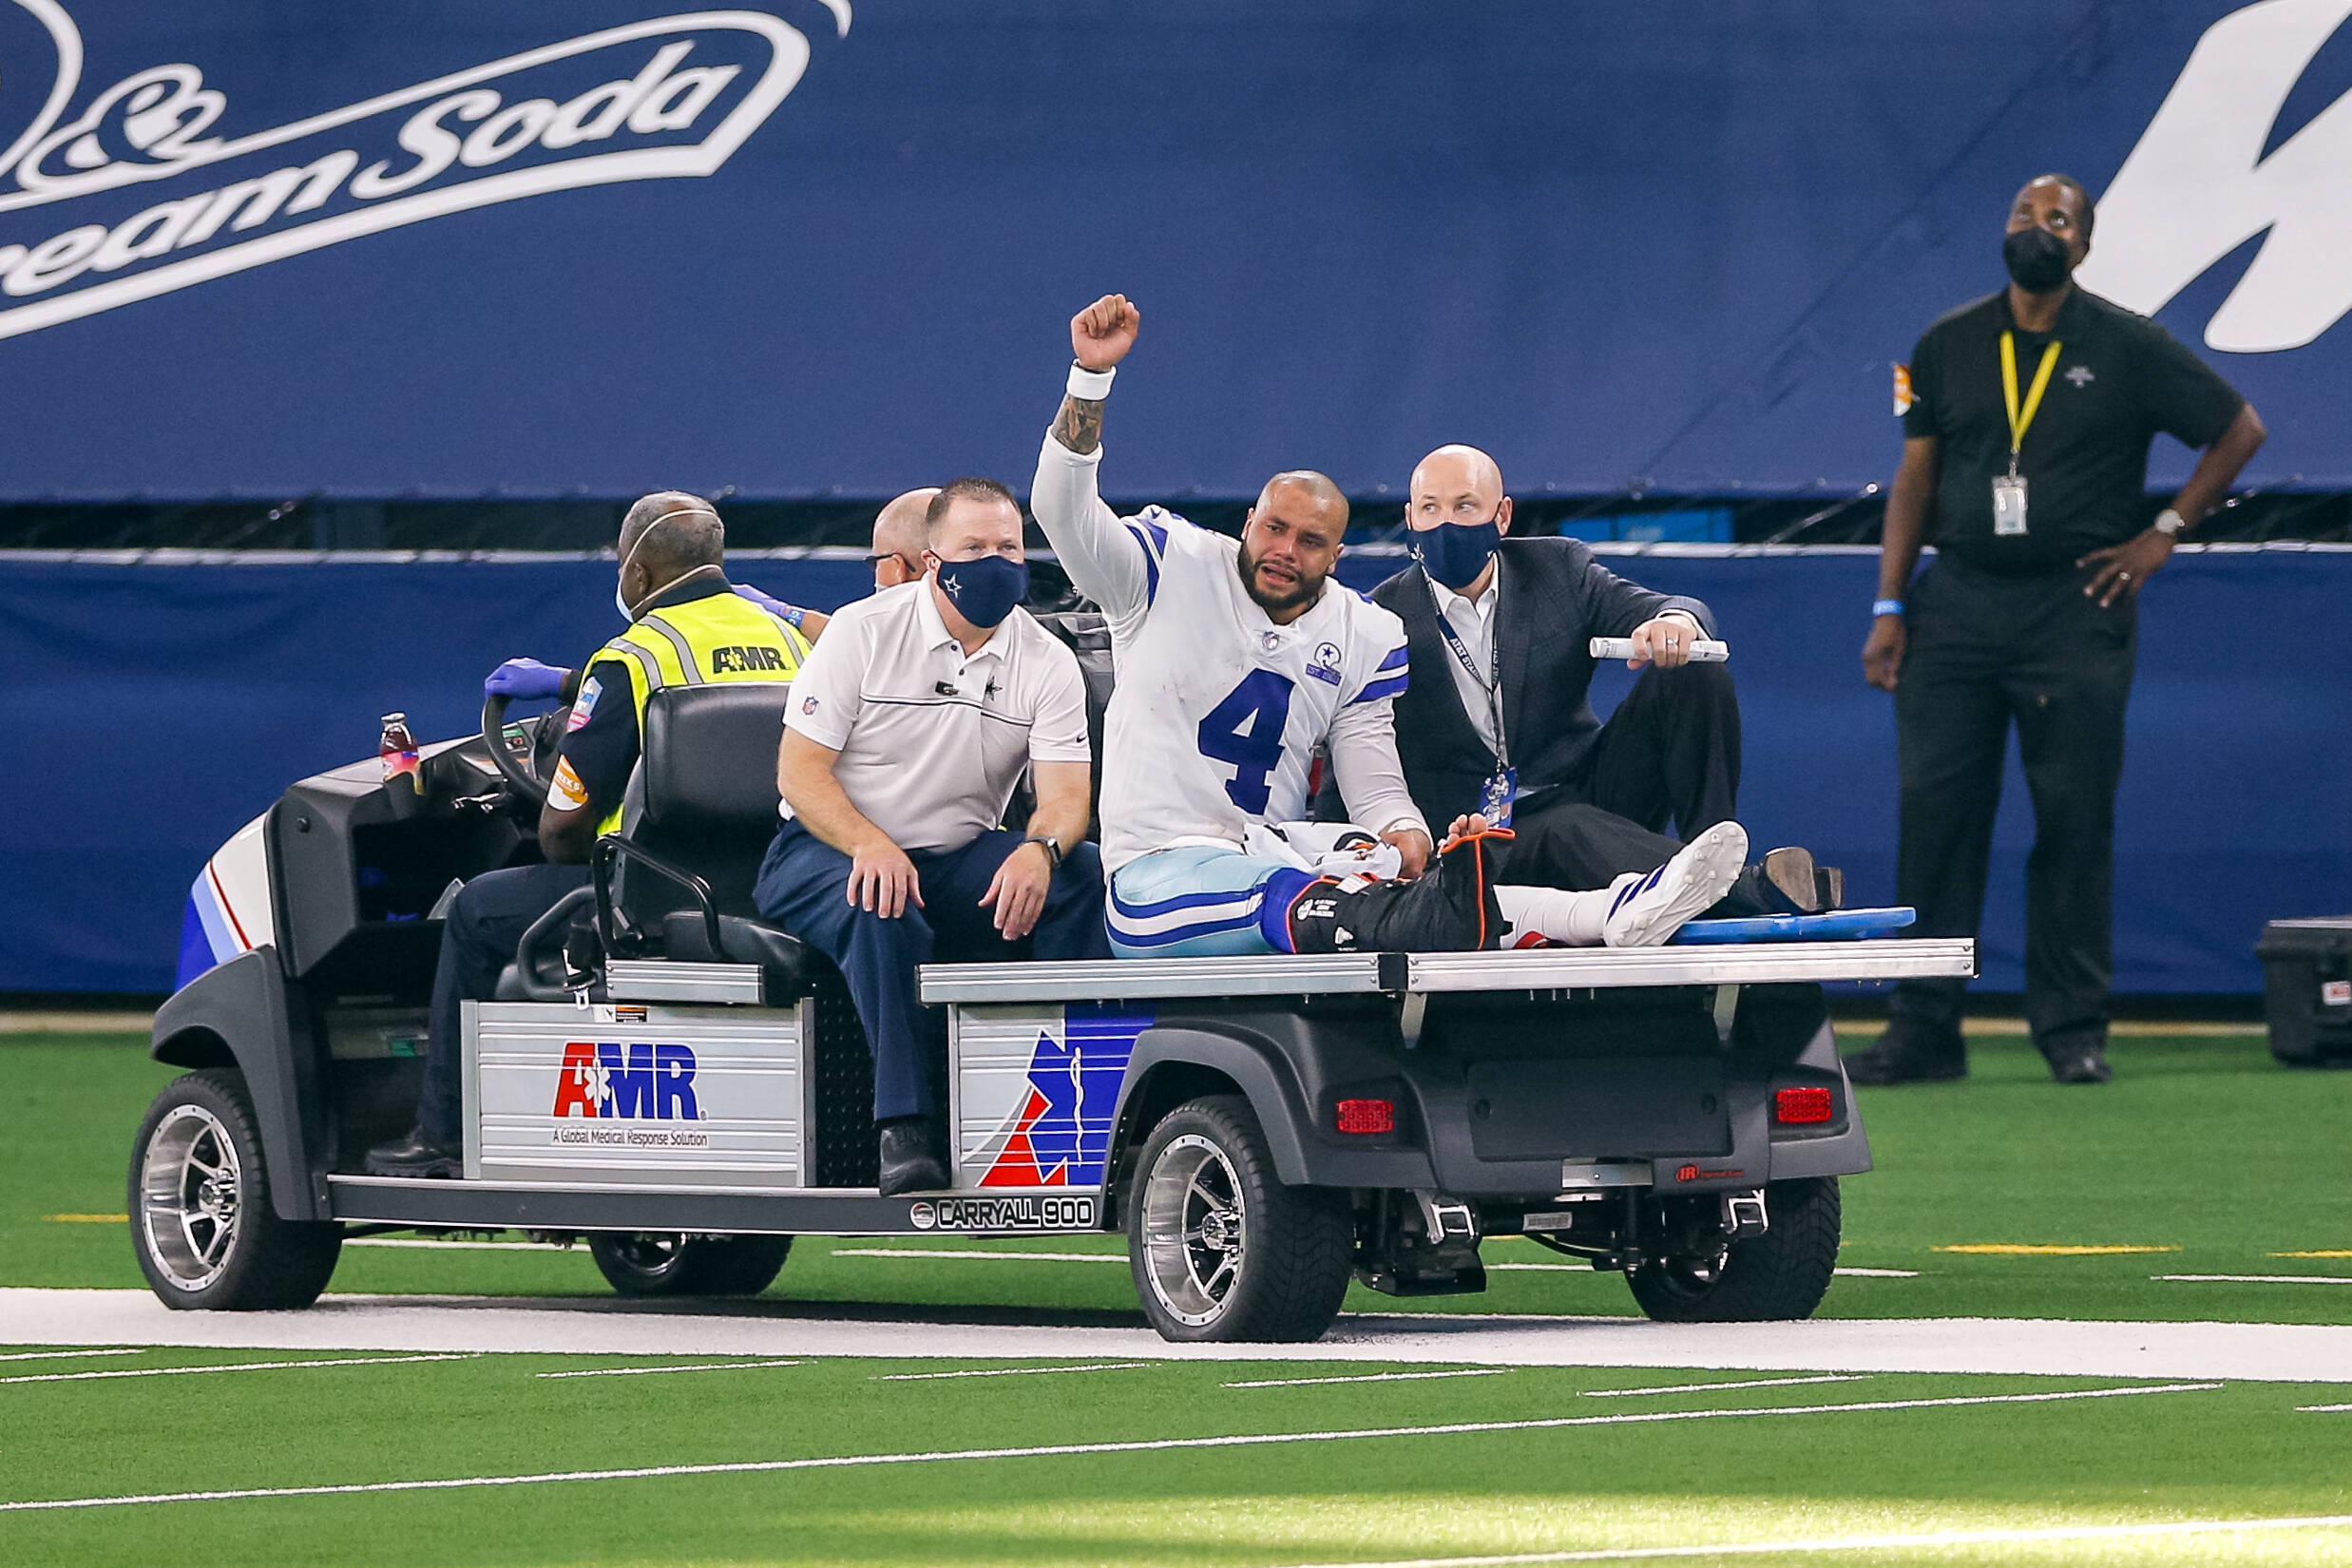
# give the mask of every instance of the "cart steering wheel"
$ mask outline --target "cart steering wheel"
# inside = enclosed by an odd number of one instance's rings
[[[526,755],[518,756],[507,740],[505,717],[511,698],[503,695],[489,695],[485,698],[482,713],[482,735],[491,759],[517,798],[535,812],[545,809],[549,783],[536,773],[543,736],[536,736]]]

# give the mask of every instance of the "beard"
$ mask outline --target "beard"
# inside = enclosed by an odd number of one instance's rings
[[[1271,616],[1312,602],[1323,588],[1323,577],[1308,578],[1303,572],[1290,590],[1280,594],[1271,594],[1260,587],[1258,580],[1259,558],[1253,555],[1245,537],[1237,553],[1237,570],[1246,593],[1259,607]]]

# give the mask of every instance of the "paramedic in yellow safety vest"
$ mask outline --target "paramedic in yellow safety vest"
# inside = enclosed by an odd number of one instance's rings
[[[573,672],[512,660],[486,681],[486,693],[520,697],[571,695],[573,703],[537,836],[546,863],[492,870],[468,881],[448,910],[430,1002],[428,1050],[415,1127],[404,1139],[370,1150],[365,1165],[369,1174],[420,1177],[462,1175],[461,1003],[494,999],[497,979],[532,922],[590,878],[586,862],[598,835],[620,828],[625,788],[639,759],[642,717],[650,692],[674,683],[794,680],[824,619],[731,584],[722,571],[723,526],[708,503],[680,491],[648,494],[632,506],[621,526],[616,604],[631,625],[590,659],[572,692]]]

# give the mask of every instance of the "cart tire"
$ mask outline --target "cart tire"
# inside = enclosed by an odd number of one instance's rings
[[[1806,1319],[1814,1312],[1831,1282],[1841,1236],[1841,1195],[1836,1177],[1818,1177],[1769,1183],[1764,1190],[1769,1227],[1765,1234],[1732,1244],[1712,1269],[1696,1268],[1685,1260],[1652,1261],[1628,1273],[1628,1282],[1641,1309],[1650,1319],[1673,1322],[1749,1322]]]
[[[336,1266],[344,1233],[337,1222],[286,1221],[273,1211],[266,1167],[242,1074],[233,1069],[205,1069],[177,1078],[155,1098],[137,1133],[128,1176],[127,1208],[136,1260],[154,1292],[166,1306],[177,1310],[267,1310],[305,1308],[319,1296]]]
[[[1351,1275],[1353,1222],[1343,1195],[1330,1190],[1282,1185],[1258,1119],[1245,1098],[1235,1095],[1195,1099],[1159,1122],[1146,1142],[1127,1202],[1130,1266],[1148,1320],[1170,1341],[1307,1342],[1320,1338],[1336,1317]]]
[[[671,1233],[595,1233],[587,1242],[597,1267],[619,1294],[637,1297],[707,1297],[757,1295],[774,1280],[789,1253],[792,1238],[784,1235],[706,1235]]]

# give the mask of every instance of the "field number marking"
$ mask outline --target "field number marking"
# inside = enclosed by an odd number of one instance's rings
[[[1517,1368],[1468,1368],[1468,1369],[1321,1377],[1281,1380],[1261,1380],[1228,1383],[1222,1386],[1229,1388],[1248,1388],[1367,1383],[1390,1381],[1407,1381],[1498,1375]]]
[[[534,1373],[538,1379],[554,1379],[709,1371],[800,1366],[799,1360],[769,1360],[765,1361],[733,1362],[674,1366],[620,1367]]]
[[[1866,1380],[1873,1374],[1836,1374],[1831,1375],[1805,1376],[1631,1388],[1582,1391],[1582,1397],[1630,1397],[1700,1393],[1721,1390],[1839,1383]]]
[[[1141,1368],[1158,1364],[1148,1362],[1095,1364],[1056,1367],[973,1369],[916,1374],[889,1374],[877,1377],[876,1381],[918,1381],[947,1379],[1090,1372],[1102,1370]]]
[[[1956,1396],[1816,1405],[1644,1412],[1425,1425],[1087,1443],[993,1448],[852,1455],[453,1478],[0,1501],[0,1513],[293,1497],[355,1495],[727,1474],[752,1474],[923,1463],[1226,1448],[1746,1418],[1806,1416],[2135,1397],[2219,1390],[2222,1382],[2196,1382],[1999,1395]]]

